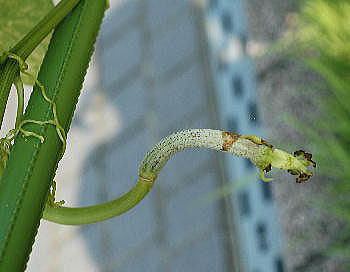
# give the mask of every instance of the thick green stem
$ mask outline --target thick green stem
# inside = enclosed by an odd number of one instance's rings
[[[13,59],[7,59],[5,63],[1,66],[0,73],[0,128],[2,123],[5,110],[7,103],[10,90],[13,82],[15,78],[19,73],[19,67],[17,61]]]
[[[153,185],[153,181],[145,181],[140,178],[136,185],[128,192],[119,198],[114,200],[97,205],[77,208],[64,207],[52,205],[47,204],[44,211],[43,218],[57,223],[68,225],[74,225],[89,224],[105,220],[119,215],[126,212],[131,209],[139,203],[148,193],[151,189]]]
[[[44,122],[54,119],[52,105],[44,99],[41,89],[36,85],[32,93],[23,119],[42,121],[42,125],[31,122],[25,124],[25,129],[43,137],[43,143],[36,137],[23,137],[20,133],[16,138],[5,169],[0,181],[0,212],[1,216],[0,233],[0,271],[24,271],[37,231],[53,178],[60,158],[62,147],[62,142],[56,130],[56,126]],[[93,51],[93,47],[105,8],[105,1],[87,0],[82,0],[74,10],[71,15],[66,17],[56,28],[51,39],[48,50],[44,58],[39,74],[38,79],[45,87],[47,97],[56,104],[60,122],[63,128],[68,131],[89,61]]]

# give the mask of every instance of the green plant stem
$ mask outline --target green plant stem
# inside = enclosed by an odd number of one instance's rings
[[[19,73],[19,67],[17,61],[16,61],[12,59],[7,59],[0,69],[0,128],[2,123],[5,110],[6,107],[9,94],[12,84],[15,78]]]
[[[89,224],[105,220],[119,215],[128,211],[138,204],[149,192],[153,186],[153,182],[139,179],[136,185],[128,192],[119,198],[98,205],[83,207],[74,208],[51,205],[47,204],[44,211],[43,218],[57,223],[68,225],[74,225]]]
[[[75,7],[80,0],[62,0],[21,40],[9,51],[15,54],[24,60],[28,57],[31,53],[48,34],[56,27],[58,23],[62,21],[65,16]],[[19,72],[18,64],[15,60],[7,58],[6,54],[0,57],[0,105],[0,128],[1,126],[10,90],[15,77]]]
[[[139,168],[138,182],[129,192],[114,200],[97,205],[77,208],[64,207],[57,203],[53,203],[54,196],[54,192],[51,193],[50,201],[46,205],[43,216],[46,219],[58,223],[72,225],[89,224],[108,219],[121,214],[129,210],[138,204],[150,190],[158,175],[170,158],[178,152],[188,148],[207,148],[224,152],[249,159],[260,169],[260,178],[265,181],[271,180],[264,177],[264,171],[269,171],[273,167],[287,170],[294,175],[299,175],[295,182],[303,182],[313,175],[308,169],[308,166],[316,167],[316,163],[311,160],[312,155],[301,151],[297,151],[294,156],[284,151],[275,148],[265,140],[253,135],[242,135],[218,130],[206,129],[189,129],[172,134],[163,139],[148,152],[144,158]]]
[[[23,137],[19,134],[16,138],[5,169],[0,181],[0,212],[1,216],[0,233],[0,271],[23,271],[33,244],[50,188],[61,154],[62,143],[53,124],[40,125],[33,123],[26,123],[25,129],[44,137],[43,143],[36,137]],[[58,116],[63,128],[68,131],[89,61],[93,51],[93,47],[105,9],[105,1],[82,0],[69,16],[64,19],[56,28],[51,39],[48,50],[45,56],[37,79],[44,85],[47,96],[56,104]],[[39,87],[36,85],[32,93],[23,119],[42,121],[53,120],[52,105],[45,100]]]

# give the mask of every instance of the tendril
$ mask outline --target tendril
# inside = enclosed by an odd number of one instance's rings
[[[26,62],[20,57],[10,52],[3,53],[9,58],[16,60],[18,64],[20,72],[31,78],[40,89],[41,94],[45,101],[52,105],[53,119],[44,121],[36,120],[23,120],[24,96],[24,92],[23,83],[19,74],[15,77],[14,84],[16,88],[18,101],[16,119],[15,124],[15,128],[8,131],[8,132],[4,137],[0,139],[0,177],[1,177],[6,166],[10,151],[11,151],[15,137],[20,133],[25,137],[34,137],[40,140],[41,143],[44,143],[45,139],[43,136],[23,128],[26,124],[30,123],[40,125],[54,125],[59,138],[62,143],[61,158],[66,150],[66,133],[60,122],[58,117],[56,103],[47,96],[44,85],[35,78],[31,73],[27,72],[28,66]],[[50,202],[51,204],[62,205],[65,201],[55,202],[54,200],[56,188],[56,183],[53,181],[49,196]]]
[[[27,123],[35,123],[40,125],[51,124],[56,127],[56,131],[62,143],[62,148],[61,157],[64,153],[66,148],[66,134],[64,129],[61,125],[58,117],[56,103],[51,99],[47,95],[44,87],[31,73],[27,72],[28,66],[20,57],[10,52],[6,52],[7,56],[17,61],[18,62],[20,71],[24,74],[31,78],[40,89],[43,97],[48,103],[52,105],[53,120],[44,121],[30,120],[26,120],[20,123],[17,120],[19,119],[18,115],[16,118],[16,129],[21,132],[22,132],[25,137],[32,136],[37,137],[43,144],[44,140],[43,137],[35,133],[22,129],[22,126]],[[19,79],[16,83],[17,94],[21,92],[18,90],[23,90],[23,84]],[[23,105],[23,95],[17,97],[19,102],[18,108],[20,108],[20,100]],[[23,115],[23,107],[21,113],[20,111],[20,115]]]

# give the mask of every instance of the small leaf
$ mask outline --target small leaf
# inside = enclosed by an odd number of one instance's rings
[[[53,7],[52,0],[10,0],[12,1],[4,0],[0,0],[0,56],[4,51],[8,50],[12,47],[32,29],[48,12]],[[47,36],[39,45],[28,58],[27,63],[29,64],[29,68],[28,72],[32,74],[36,77],[44,55],[47,49],[49,38]],[[34,83],[32,79],[24,75],[23,80],[25,84],[33,85]]]

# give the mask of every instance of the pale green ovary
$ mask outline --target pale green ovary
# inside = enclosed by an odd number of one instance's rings
[[[295,157],[288,153],[279,149],[274,149],[272,153],[271,154],[271,165],[276,168],[283,169],[293,169],[302,172],[309,172],[303,163]]]

